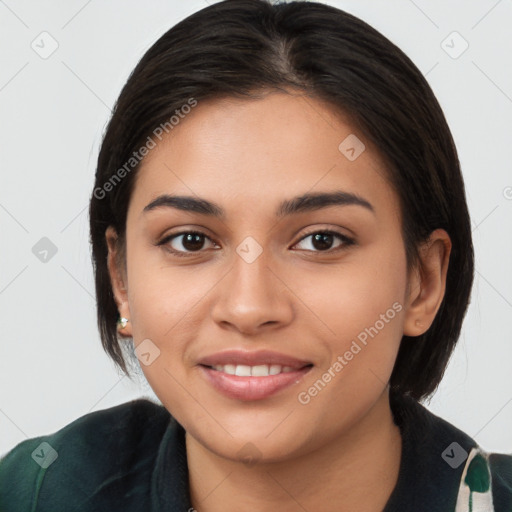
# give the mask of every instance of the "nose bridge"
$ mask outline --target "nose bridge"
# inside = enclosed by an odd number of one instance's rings
[[[236,247],[236,253],[233,257],[233,267],[232,265],[233,281],[235,286],[241,285],[239,292],[254,294],[267,293],[267,289],[271,284],[270,280],[271,273],[269,267],[271,260],[269,249],[263,249],[252,237],[248,237]]]
[[[261,309],[264,304],[270,305],[273,300],[272,296],[275,291],[275,278],[269,268],[271,264],[271,257],[269,249],[264,249],[253,237],[246,237],[236,248],[236,254],[233,255],[232,274],[230,281],[230,297],[236,300],[238,307],[242,307],[248,310],[255,308]]]
[[[274,274],[270,249],[262,247],[253,237],[246,237],[235,249],[230,270],[222,282],[219,295],[212,310],[213,317],[216,322],[227,322],[234,325],[240,330],[248,332],[268,323],[285,323],[291,319],[292,310],[288,295],[282,291],[284,286]]]

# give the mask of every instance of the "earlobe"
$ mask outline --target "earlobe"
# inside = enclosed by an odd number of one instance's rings
[[[449,236],[445,230],[437,229],[431,233],[429,240],[422,245],[419,252],[420,260],[409,281],[409,293],[407,299],[407,305],[404,323],[404,334],[408,336],[418,336],[427,331],[433,322],[445,295],[447,271],[452,244]]]
[[[119,251],[118,235],[113,226],[109,226],[105,233],[108,250],[107,262],[113,294],[119,311],[119,316],[122,320],[118,321],[117,330],[120,335],[130,337],[132,336],[130,320],[130,313],[127,294],[126,279],[125,272],[121,265],[118,251]]]

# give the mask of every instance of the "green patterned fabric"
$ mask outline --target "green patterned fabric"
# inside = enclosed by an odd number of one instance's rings
[[[459,487],[455,512],[484,512],[505,511],[512,512],[512,498],[501,493],[495,492],[496,498],[500,502],[495,505],[493,499],[493,477],[497,480],[507,477],[509,484],[509,491],[512,492],[510,475],[512,474],[512,456],[507,461],[507,457],[503,454],[492,454],[485,452],[480,446],[472,449],[466,461]],[[497,456],[503,458],[504,468],[498,472],[491,465],[491,460],[493,461]]]

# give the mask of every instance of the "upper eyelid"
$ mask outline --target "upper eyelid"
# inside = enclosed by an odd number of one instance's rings
[[[355,238],[339,232],[335,230],[325,228],[327,229],[316,229],[305,234],[296,242],[292,245],[294,246],[300,243],[309,237],[315,234],[320,233],[327,233],[341,240],[342,244],[346,246],[354,245],[356,242]],[[311,252],[316,252],[320,254],[327,254],[337,251],[335,250],[341,247],[339,245],[338,247],[324,251],[308,251]]]
[[[168,243],[176,238],[189,234],[198,234],[203,236],[209,240],[216,245],[218,245],[212,237],[205,233],[199,230],[194,230],[186,230],[164,236],[160,242],[156,245],[160,245]],[[198,252],[200,251],[195,251]]]
[[[318,233],[328,233],[334,236],[338,236],[345,244],[347,241],[354,242],[354,238],[345,234],[339,232],[332,228],[316,228],[302,235],[293,245],[294,246],[301,242],[308,237]],[[165,236],[159,244],[164,244],[169,242],[174,239],[187,234],[198,234],[203,236],[212,242],[213,244],[218,245],[218,243],[207,234],[199,229],[188,229],[190,230],[185,230]],[[202,250],[197,251],[176,251],[179,252],[188,253],[192,254],[202,252]],[[322,250],[317,252],[323,252]]]

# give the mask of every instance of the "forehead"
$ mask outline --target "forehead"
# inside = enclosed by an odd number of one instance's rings
[[[397,198],[386,178],[387,172],[379,154],[365,137],[350,124],[348,118],[328,104],[304,95],[273,92],[260,99],[226,99],[201,101],[173,127],[144,159],[138,172],[135,189],[132,199],[139,211],[161,194],[174,193],[213,199],[217,203],[224,204],[229,215],[229,204],[235,206],[235,199],[241,200],[243,207],[256,209],[278,203],[284,198],[317,191],[342,190],[367,198],[378,207],[397,208]]]

